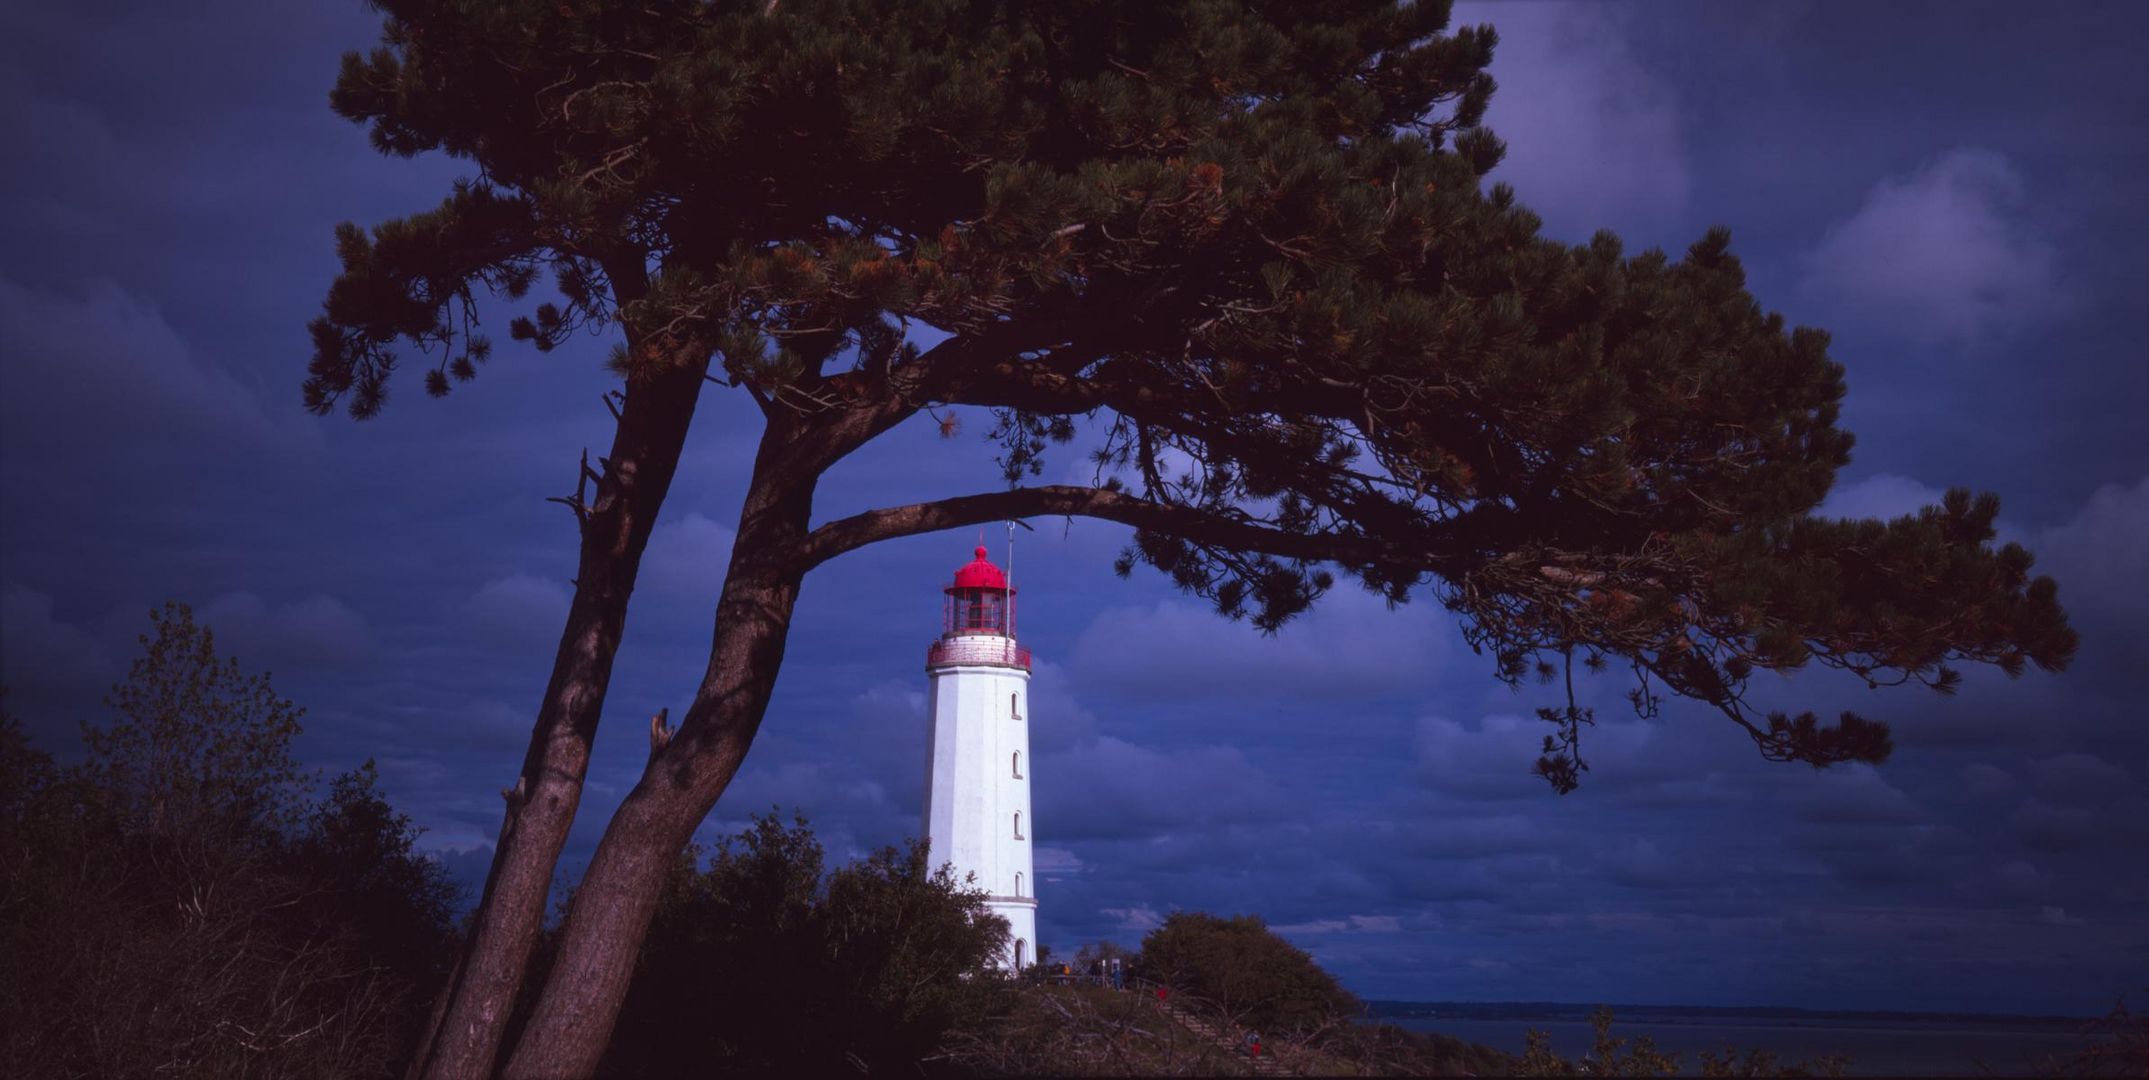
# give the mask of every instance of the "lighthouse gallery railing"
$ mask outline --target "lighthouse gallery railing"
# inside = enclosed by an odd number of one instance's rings
[[[963,665],[1004,666],[1028,671],[1031,667],[1031,654],[1028,648],[1002,638],[957,637],[933,642],[928,648],[927,663],[929,667]]]

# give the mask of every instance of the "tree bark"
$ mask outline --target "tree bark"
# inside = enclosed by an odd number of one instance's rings
[[[473,925],[412,1065],[411,1076],[420,1080],[461,1080],[490,1076],[543,916],[554,870],[573,820],[641,558],[674,475],[700,392],[708,357],[703,355],[629,384],[605,470],[583,517],[576,589],[521,773],[514,787],[503,792],[508,804],[495,855]]]
[[[717,612],[711,658],[693,703],[677,732],[649,762],[642,777],[614,815],[575,893],[552,971],[502,1075],[509,1078],[589,1077],[596,1070],[609,1041],[665,878],[682,849],[734,776],[758,730],[778,676],[803,570],[791,556],[809,525],[812,487],[820,466],[780,479],[785,435],[773,421],[764,439]]]

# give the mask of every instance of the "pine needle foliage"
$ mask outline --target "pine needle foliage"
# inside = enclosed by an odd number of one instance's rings
[[[331,102],[389,154],[448,153],[474,169],[435,210],[336,236],[343,269],[314,324],[307,406],[373,416],[408,348],[425,358],[431,393],[472,377],[489,354],[480,305],[526,304],[540,278],[558,295],[510,319],[510,336],[548,350],[581,329],[619,331],[611,365],[630,388],[691,362],[799,430],[878,434],[911,414],[955,405],[987,408],[1012,495],[994,502],[913,508],[900,530],[952,526],[961,512],[1095,514],[1138,526],[1118,569],[1148,564],[1227,614],[1274,631],[1346,575],[1393,603],[1427,595],[1451,610],[1502,681],[1566,677],[1537,771],[1564,793],[1586,769],[1572,668],[1629,667],[1645,713],[1664,690],[1716,706],[1773,761],[1879,762],[1892,745],[1881,721],[1763,712],[1745,699],[1753,674],[1816,665],[1950,692],[1962,663],[2061,669],[2077,647],[2053,586],[2019,545],[1994,545],[1995,498],[1954,491],[1938,506],[1887,522],[1814,517],[1853,446],[1838,420],[1846,383],[1822,330],[1791,326],[1752,297],[1726,229],[1712,229],[1681,253],[1628,252],[1611,233],[1562,244],[1492,174],[1504,147],[1480,122],[1491,94],[1492,29],[1450,26],[1448,3],[1383,0],[634,0],[384,0],[381,47],[346,57]],[[1095,488],[1018,487],[1084,424],[1101,433]],[[806,565],[894,533],[838,530],[771,559]],[[864,442],[795,443],[810,473]]]

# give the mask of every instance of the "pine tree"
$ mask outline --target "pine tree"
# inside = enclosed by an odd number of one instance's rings
[[[506,1067],[509,1075],[586,1075],[605,1046],[644,929],[677,852],[729,782],[763,718],[801,578],[825,560],[884,539],[1009,517],[1086,514],[1136,527],[1120,571],[1146,563],[1231,616],[1274,630],[1346,575],[1392,600],[1430,596],[1509,683],[1624,663],[1644,710],[1665,690],[1714,705],[1771,759],[1824,764],[1885,758],[1887,727],[1861,716],[1759,715],[1744,699],[1753,672],[1817,665],[1949,691],[1959,662],[2060,668],[2076,646],[2052,586],[2019,546],[1992,546],[1995,499],[1954,492],[1941,505],[1889,523],[1813,518],[1852,442],[1836,424],[1845,384],[1822,331],[1791,327],[1751,297],[1725,231],[1712,230],[1676,259],[1654,250],[1630,256],[1610,233],[1562,245],[1490,174],[1504,148],[1479,122],[1492,90],[1490,28],[1448,29],[1448,3],[1385,0],[635,0],[385,0],[382,47],[346,57],[331,102],[389,154],[449,153],[475,166],[435,210],[336,236],[343,269],[314,324],[307,405],[373,416],[398,366],[415,355],[435,396],[473,377],[490,352],[480,304],[528,304],[509,334],[548,351],[580,328],[615,328],[614,443],[564,497],[582,531],[577,588],[477,920],[426,1053],[424,1076],[490,1072],[576,804],[637,570],[705,386],[749,394],[763,418],[704,682],[677,733],[657,723],[648,771],[612,821],[567,918],[560,954]],[[814,523],[811,498],[824,471],[922,410],[987,409],[1009,487]],[[1557,704],[1538,771],[1563,792],[1579,781],[1588,709]],[[1083,421],[1102,431],[1098,485],[1027,484]]]

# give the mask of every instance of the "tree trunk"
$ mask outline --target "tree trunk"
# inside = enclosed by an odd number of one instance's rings
[[[505,794],[508,805],[491,870],[469,935],[413,1062],[411,1075],[422,1080],[465,1080],[490,1076],[543,916],[556,864],[574,817],[642,555],[675,472],[703,381],[706,356],[629,384],[607,464],[583,524],[575,592],[520,777]]]
[[[771,455],[784,436],[773,431],[766,435],[717,612],[711,658],[697,695],[676,735],[649,762],[641,779],[612,819],[575,894],[552,971],[503,1074],[511,1078],[589,1077],[605,1051],[664,881],[679,853],[735,775],[765,714],[781,664],[803,570],[784,565],[780,557],[804,534],[810,518],[812,478],[783,485],[768,479]]]

